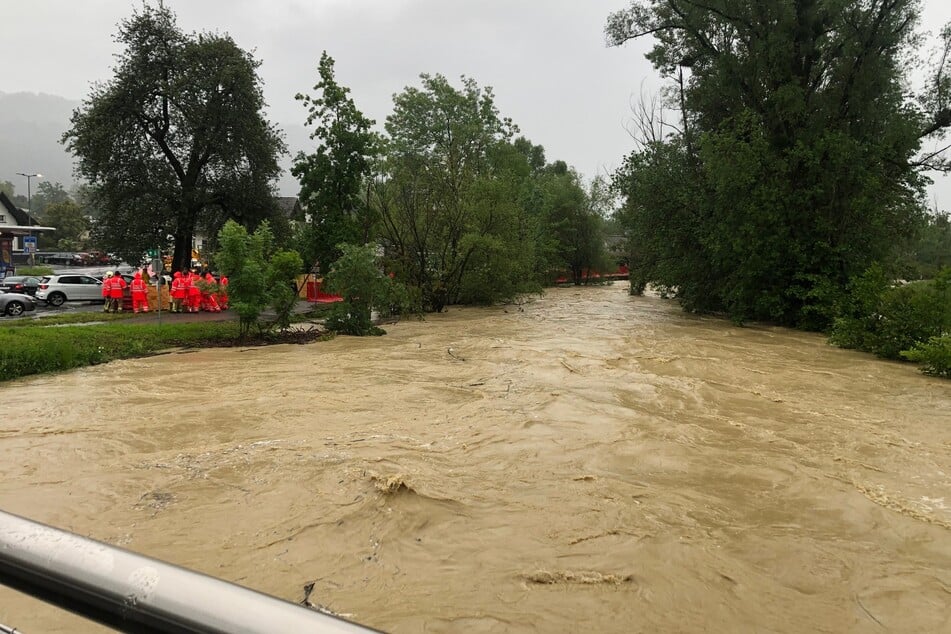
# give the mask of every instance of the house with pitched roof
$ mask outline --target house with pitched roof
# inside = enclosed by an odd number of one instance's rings
[[[278,207],[283,215],[291,222],[301,222],[306,220],[306,216],[298,197],[277,197],[276,200]]]
[[[0,192],[0,279],[4,278],[14,269],[13,258],[14,252],[23,250],[22,238],[26,236],[33,236],[40,232],[55,231],[55,227],[49,227],[40,225],[35,218],[26,211],[15,206],[5,193]]]

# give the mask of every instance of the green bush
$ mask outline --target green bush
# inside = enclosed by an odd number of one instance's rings
[[[844,348],[871,351],[871,335],[875,331],[878,314],[878,309],[881,298],[889,287],[889,280],[881,266],[876,263],[862,275],[851,280],[846,294],[840,301],[829,338],[834,344]]]
[[[901,356],[909,360],[923,364],[922,372],[926,374],[948,378],[951,378],[951,335],[946,335],[939,337],[932,337],[926,342],[916,344],[912,349],[901,351]]]
[[[296,251],[274,251],[274,238],[268,223],[264,222],[251,234],[235,221],[229,220],[217,235],[221,247],[214,259],[221,272],[229,277],[228,295],[230,308],[239,315],[242,336],[246,336],[254,325],[264,330],[276,325],[282,330],[289,328],[291,312],[297,301],[296,277],[303,267],[302,260]],[[261,327],[259,320],[261,314],[269,305],[275,309],[278,318],[272,323]]]
[[[269,261],[266,276],[269,290],[269,300],[276,313],[275,325],[282,331],[287,330],[290,326],[292,312],[298,301],[298,290],[296,284],[296,277],[303,268],[303,261],[299,254],[295,251],[282,250],[272,255]]]
[[[894,286],[880,267],[874,266],[850,284],[848,295],[841,305],[830,336],[831,342],[842,347],[863,350],[887,359],[901,359],[903,351],[951,331],[951,269],[943,269],[934,280]]]
[[[918,343],[925,342],[951,329],[951,315],[949,309],[951,299],[946,290],[939,290],[935,282],[917,282],[887,290],[882,299],[880,311],[881,315],[874,341],[876,354],[884,358],[899,359],[901,351],[909,349]]]
[[[404,286],[385,275],[377,263],[373,245],[360,245],[341,244],[337,246],[344,254],[332,264],[327,279],[328,291],[343,296],[343,301],[334,304],[326,323],[331,330],[344,334],[358,336],[385,334],[383,330],[373,325],[371,315],[374,310],[383,315],[401,314],[409,305],[409,297]]]

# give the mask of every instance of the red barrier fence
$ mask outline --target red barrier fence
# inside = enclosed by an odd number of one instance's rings
[[[340,296],[327,293],[322,290],[322,280],[310,280],[306,282],[306,297],[307,301],[315,303],[332,303],[342,301],[344,299]]]
[[[598,280],[603,279],[627,279],[629,275],[629,268],[625,265],[620,265],[615,272],[605,273],[597,271],[592,271],[584,270],[581,277],[582,281],[586,279]],[[562,275],[555,279],[555,284],[565,284],[573,281],[569,275]]]

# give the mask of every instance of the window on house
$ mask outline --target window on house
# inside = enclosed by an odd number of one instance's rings
[[[0,223],[6,223],[6,218],[4,214],[0,214]]]

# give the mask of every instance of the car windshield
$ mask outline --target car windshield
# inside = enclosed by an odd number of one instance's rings
[[[2,280],[2,283],[7,284],[12,284],[21,283],[28,278],[16,276],[11,277],[7,277]]]

